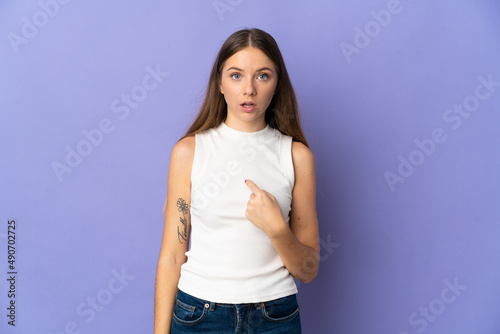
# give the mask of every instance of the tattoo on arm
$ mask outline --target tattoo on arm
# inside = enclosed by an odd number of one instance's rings
[[[184,199],[180,198],[179,198],[177,202],[178,211],[182,213],[182,217],[180,217],[180,221],[182,225],[183,226],[178,226],[178,238],[180,243],[183,244],[186,240],[187,242],[187,220],[186,216],[189,212],[189,208],[188,205]]]

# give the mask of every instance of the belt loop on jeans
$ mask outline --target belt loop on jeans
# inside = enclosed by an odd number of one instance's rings
[[[209,305],[209,309],[210,311],[214,311],[216,307],[216,303],[214,302],[206,302],[207,304],[205,305]]]

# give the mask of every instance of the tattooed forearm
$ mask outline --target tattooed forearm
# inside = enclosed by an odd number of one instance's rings
[[[180,243],[183,244],[185,240],[186,242],[187,240],[187,220],[186,216],[189,212],[189,208],[188,205],[184,199],[180,198],[179,198],[177,202],[178,211],[182,213],[182,217],[180,217],[181,226],[178,226],[178,238]]]

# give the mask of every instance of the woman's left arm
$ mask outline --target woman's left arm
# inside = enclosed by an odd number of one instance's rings
[[[295,177],[295,184],[293,190],[289,226],[282,215],[276,199],[266,191],[259,188],[250,180],[245,181],[252,191],[247,208],[246,215],[248,219],[267,234],[289,272],[297,279],[305,283],[309,282],[317,276],[319,264],[320,253],[318,222],[316,208],[315,171],[313,154],[305,145],[299,142],[292,142],[292,155]]]

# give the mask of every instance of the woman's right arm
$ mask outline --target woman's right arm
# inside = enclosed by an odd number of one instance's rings
[[[172,150],[168,175],[168,185],[163,236],[156,274],[154,329],[154,334],[170,334],[170,327],[180,273],[180,266],[187,261],[185,254],[188,249],[191,223],[190,219],[189,204],[191,200],[191,189],[190,178],[195,146],[195,138],[192,136],[181,139]]]

